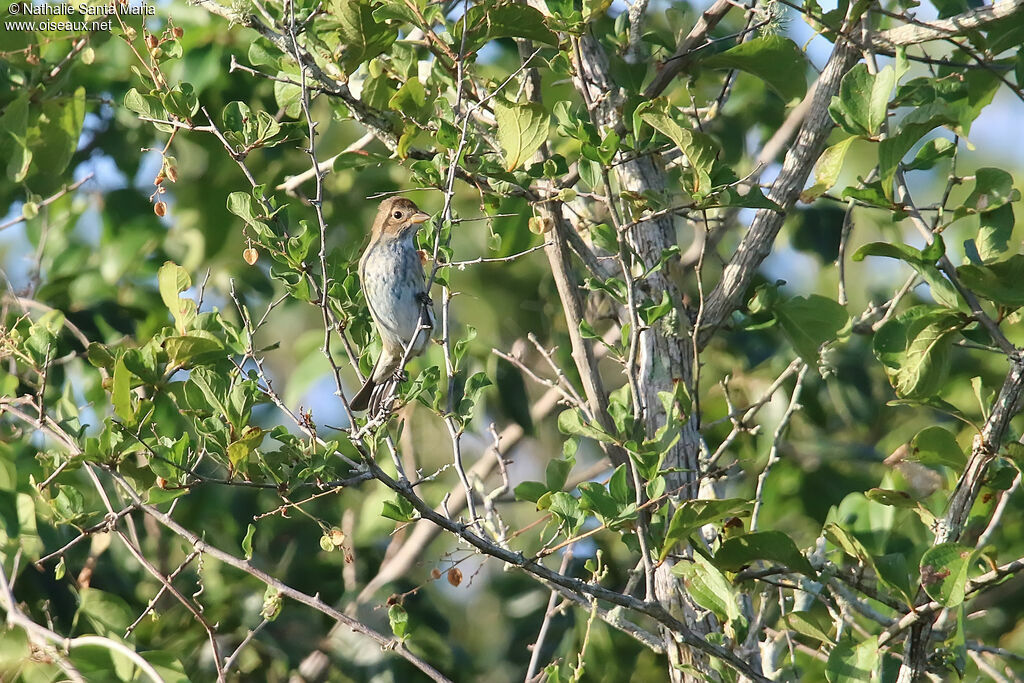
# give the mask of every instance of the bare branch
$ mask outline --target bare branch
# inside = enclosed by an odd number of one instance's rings
[[[925,23],[921,22],[905,25],[879,32],[867,32],[862,39],[865,47],[888,50],[898,47],[918,44],[964,34],[969,31],[984,28],[996,21],[1012,16],[1024,8],[1024,0],[1002,0],[991,5],[968,11],[952,17]]]

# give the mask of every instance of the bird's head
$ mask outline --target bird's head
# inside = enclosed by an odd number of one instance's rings
[[[404,197],[392,197],[381,201],[372,231],[372,237],[384,237],[397,238],[409,234],[415,233],[421,224],[430,218],[429,214],[421,211],[414,202]]]

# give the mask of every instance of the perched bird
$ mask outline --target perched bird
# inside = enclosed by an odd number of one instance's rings
[[[395,383],[401,379],[403,359],[411,342],[409,357],[421,354],[430,337],[434,322],[429,295],[426,290],[423,266],[414,241],[416,232],[429,215],[419,210],[415,203],[403,197],[391,197],[380,204],[372,229],[369,243],[359,262],[359,271],[362,288],[377,330],[382,340],[382,350],[364,384],[350,402],[351,409],[357,411],[369,409],[375,414]]]

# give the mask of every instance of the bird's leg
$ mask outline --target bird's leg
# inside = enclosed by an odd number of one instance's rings
[[[417,302],[424,306],[429,307],[433,305],[433,301],[429,295],[426,291],[422,291],[417,294],[416,297]]]

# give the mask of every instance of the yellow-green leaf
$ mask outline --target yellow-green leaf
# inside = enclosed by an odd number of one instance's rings
[[[517,105],[498,102],[495,106],[495,115],[498,127],[498,138],[506,163],[506,170],[512,171],[524,164],[546,139],[550,117],[540,104]]]

